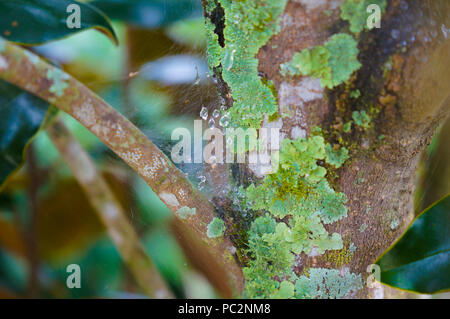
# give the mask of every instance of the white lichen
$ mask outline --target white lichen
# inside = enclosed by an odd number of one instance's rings
[[[47,70],[47,72],[46,76],[48,80],[52,81],[52,84],[50,88],[49,87],[49,92],[53,93],[55,96],[60,97],[64,94],[65,89],[69,87],[69,85],[66,81],[70,78],[67,74],[60,70],[56,68],[51,68]]]
[[[177,210],[177,213],[180,218],[185,219],[196,214],[196,208],[192,208],[185,206],[183,206]]]
[[[159,194],[159,196],[168,206],[175,207],[175,208],[180,206],[179,202],[177,198],[174,194],[165,192],[163,192]]]

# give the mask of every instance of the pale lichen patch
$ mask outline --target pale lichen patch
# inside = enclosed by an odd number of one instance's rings
[[[163,192],[159,194],[159,197],[169,206],[174,207],[178,207],[180,206],[179,202],[177,198],[174,194],[165,192]]]
[[[177,210],[177,212],[178,216],[183,219],[185,219],[190,216],[192,216],[196,214],[196,208],[192,208],[185,206],[184,206]]]
[[[4,57],[0,55],[0,70],[5,70],[7,69],[9,64],[8,63],[6,59]]]
[[[299,138],[305,138],[307,136],[307,132],[299,126],[294,126],[291,130],[291,139],[295,140]]]
[[[47,76],[46,74],[47,79],[52,81],[52,84],[50,88],[49,87],[49,92],[53,93],[55,96],[60,97],[64,94],[65,89],[70,85],[66,82],[69,78],[67,74],[60,70],[56,68],[51,68],[47,70]]]
[[[305,103],[311,102],[317,100],[322,100],[324,91],[320,84],[320,80],[306,77],[299,81],[296,85],[293,85],[288,82],[282,82],[278,94],[280,105],[280,110],[283,116],[291,117],[295,116],[300,125],[304,128],[308,126],[305,117],[305,113],[303,110]],[[291,106],[295,110],[295,114],[291,109]]]
[[[74,109],[73,112],[74,116],[82,123],[89,128],[96,124],[96,114],[91,100],[87,100],[86,102],[81,104],[80,107]]]
[[[300,3],[306,7],[307,11],[313,10],[318,8],[327,4],[327,1],[325,0],[295,0],[294,2]]]
[[[156,177],[157,173],[158,170],[161,169],[166,166],[166,162],[162,157],[155,154],[155,155],[152,156],[152,161],[149,163],[145,164],[141,170],[141,174],[145,177],[153,179]]]
[[[27,57],[31,63],[35,65],[38,64],[39,60],[39,57],[35,54],[27,50],[24,51],[24,52]]]

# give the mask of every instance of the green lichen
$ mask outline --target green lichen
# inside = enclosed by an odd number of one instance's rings
[[[341,147],[341,148],[337,150],[333,148],[330,144],[327,144],[325,149],[326,153],[326,160],[329,164],[334,166],[336,168],[340,168],[343,164],[349,157],[349,153],[347,149],[345,147]]]
[[[365,110],[361,110],[363,111],[355,111],[352,113],[352,117],[356,125],[361,127],[365,129],[368,129],[370,126],[371,121],[371,117],[367,114]]]
[[[225,231],[225,225],[224,221],[216,217],[208,224],[207,229],[207,236],[210,238],[215,238],[222,237]]]
[[[344,249],[328,251],[324,256],[324,259],[329,262],[333,264],[333,266],[337,268],[341,268],[342,266],[350,264],[351,261],[356,250],[356,245],[355,247],[354,243],[350,243],[350,245],[345,245]]]
[[[55,96],[60,97],[64,94],[64,90],[70,85],[65,81],[69,79],[68,75],[66,74],[62,71],[56,68],[52,68],[47,71],[47,79],[51,80],[52,84],[49,90],[49,91],[55,95]]]
[[[185,219],[196,214],[196,208],[192,208],[185,206],[184,206],[177,210],[177,212],[178,216],[183,219]]]
[[[308,298],[331,299],[336,299],[344,297],[351,293],[355,293],[363,288],[361,275],[358,275],[348,272],[343,275],[341,275],[340,271],[335,269],[313,268],[308,270],[310,277],[302,276],[295,282],[295,294],[296,298]]]
[[[341,11],[341,18],[349,22],[350,24],[350,31],[354,33],[359,33],[365,29],[370,29],[367,25],[367,21],[371,13],[367,11],[368,6],[372,4],[376,4],[380,7],[382,14],[386,8],[386,0],[345,0],[340,7]]]
[[[351,130],[353,122],[351,121],[347,122],[343,125],[343,132],[345,133],[349,133]]]
[[[283,281],[280,285],[280,287],[277,292],[272,295],[272,299],[289,299],[294,297],[294,284],[288,281]]]
[[[247,189],[247,199],[253,206],[253,210],[267,210],[276,217],[283,218],[288,215],[308,216],[313,213],[320,214],[323,222],[328,223],[336,221],[346,216],[347,212],[344,204],[347,200],[344,194],[334,192],[325,178],[326,169],[318,165],[317,161],[324,160],[326,156],[324,139],[320,136],[314,136],[309,138],[300,138],[294,141],[287,139],[283,141],[279,156],[280,167],[276,173],[268,175],[259,186],[250,185]]]
[[[233,99],[233,106],[228,111],[231,127],[250,127],[259,128],[265,116],[270,116],[278,111],[277,101],[270,87],[263,82],[258,74],[258,62],[256,55],[261,47],[267,43],[271,37],[279,31],[279,15],[283,12],[287,2],[286,0],[263,0],[256,2],[252,0],[231,1],[227,0],[217,0],[217,4],[221,6],[224,12],[225,27],[223,31],[224,39],[224,46],[219,49],[217,38],[211,35],[212,27],[208,23],[209,18],[207,18],[207,30],[209,28],[208,51],[210,66],[216,67],[220,65],[222,78],[229,86]],[[213,5],[212,6],[208,9],[212,13]]]
[[[356,99],[358,99],[361,95],[361,94],[360,90],[356,89],[358,90],[355,90],[350,93],[350,97]]]
[[[211,71],[215,68],[219,66],[222,60],[223,54],[223,48],[219,44],[218,39],[218,35],[214,31],[215,27],[209,19],[205,19],[206,34],[207,44],[207,52],[208,64]]]
[[[349,80],[352,73],[359,69],[361,65],[357,58],[359,52],[356,40],[350,35],[341,33],[332,36],[323,46],[318,46],[310,49],[306,49],[300,52],[295,53],[291,61],[280,66],[282,75],[289,75],[293,76],[298,75],[309,76],[320,79],[322,86],[331,89]]]
[[[335,192],[330,186],[325,178],[326,169],[317,163],[326,159],[325,142],[322,136],[312,136],[295,140],[284,139],[279,155],[280,166],[277,172],[269,175],[257,186],[252,184],[246,190],[246,196],[247,204],[255,211],[268,211],[265,216],[256,218],[253,222],[249,231],[248,253],[252,259],[244,270],[246,281],[245,297],[252,298],[271,298],[287,288],[280,286],[279,280],[294,282],[297,277],[292,270],[292,265],[296,254],[304,253],[309,254],[313,251],[318,254],[322,254],[327,251],[343,249],[342,237],[337,233],[329,234],[323,225],[334,222],[345,217],[348,209],[344,205],[347,199],[344,194]]]

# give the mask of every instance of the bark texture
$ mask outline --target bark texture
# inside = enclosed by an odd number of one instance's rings
[[[397,0],[387,1],[386,11],[383,15],[380,28],[354,35],[358,42],[359,57],[362,67],[354,73],[349,81],[331,90],[322,88],[319,80],[303,76],[287,77],[280,74],[280,65],[291,60],[294,53],[323,44],[334,34],[341,32],[351,34],[348,23],[340,18],[340,6],[343,0],[290,0],[281,18],[281,31],[270,40],[258,53],[259,73],[262,78],[273,81],[277,95],[280,115],[287,110],[291,115],[282,119],[282,132],[284,137],[294,139],[308,135],[314,126],[319,126],[327,132],[327,139],[332,144],[339,141],[349,146],[350,158],[344,166],[328,175],[336,190],[345,193],[348,198],[348,217],[326,227],[328,231],[341,233],[344,243],[344,249],[336,253],[326,253],[321,256],[298,256],[296,270],[299,274],[310,267],[336,268],[360,274],[364,280],[369,274],[367,269],[404,231],[414,216],[414,203],[413,199],[416,169],[422,152],[430,142],[437,128],[449,116],[450,98],[450,43],[445,19],[450,13],[449,1],[405,1]],[[342,126],[352,119],[352,111],[373,110],[372,128],[365,130],[355,127],[347,134],[342,133]],[[228,86],[221,78],[220,70],[215,70],[219,82],[218,89],[229,105],[233,103]],[[382,290],[365,288],[352,297],[382,297]],[[240,169],[241,182],[251,175],[248,168]],[[362,95],[355,99],[349,93],[358,89]],[[351,245],[357,249],[353,252],[348,252]],[[216,24],[216,31],[220,29],[220,24]]]
[[[352,111],[364,109],[364,105],[375,106],[379,111],[372,130],[365,132],[353,130],[349,141],[353,144],[350,160],[337,172],[336,188],[347,195],[349,213],[347,217],[327,229],[341,233],[345,243],[353,243],[357,248],[348,265],[340,265],[326,254],[320,257],[300,256],[298,264],[299,272],[304,266],[325,267],[336,266],[349,267],[352,272],[361,273],[364,279],[368,276],[367,267],[402,234],[414,215],[413,197],[415,172],[422,152],[429,143],[437,127],[449,115],[450,69],[450,42],[443,31],[444,18],[450,14],[448,2],[442,1],[425,2],[421,1],[388,1],[387,11],[383,17],[381,28],[362,33],[359,40],[359,59],[363,66],[352,78],[349,84],[340,86],[332,91],[322,89],[316,81],[303,77],[288,79],[280,75],[278,66],[291,59],[293,54],[307,48],[322,44],[332,34],[347,30],[347,25],[339,18],[339,6],[342,1],[298,1],[290,1],[282,18],[282,30],[259,53],[260,71],[277,86],[280,108],[288,106],[295,111],[294,116],[284,120],[282,131],[291,139],[300,130],[308,131],[315,125],[332,130],[341,126],[349,117]],[[348,95],[348,87],[360,90],[361,94],[357,105]],[[371,292],[365,289],[358,296],[368,296]],[[331,140],[340,136],[330,136]],[[377,137],[384,136],[382,141]]]

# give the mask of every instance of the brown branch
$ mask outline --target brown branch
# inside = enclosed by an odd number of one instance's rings
[[[149,258],[140,242],[138,237],[132,226],[127,219],[124,211],[105,180],[97,170],[90,156],[86,153],[61,120],[57,119],[47,129],[50,138],[62,157],[69,167],[105,226],[111,239],[139,285],[149,297],[164,298],[172,297],[171,293]]]
[[[224,266],[223,273],[229,275],[230,283],[237,294],[241,293],[243,286],[243,279],[242,272],[233,254],[236,250],[229,238],[208,238],[207,233],[207,226],[215,216],[214,208],[201,193],[196,190],[183,174],[139,129],[81,83],[67,74],[45,62],[31,53],[15,45],[6,42],[4,51],[0,53],[0,77],[11,83],[28,91],[59,108],[73,117],[93,133],[119,156],[142,177],[158,196],[190,230],[208,246],[213,256]],[[188,209],[196,212],[187,216],[179,213]]]

